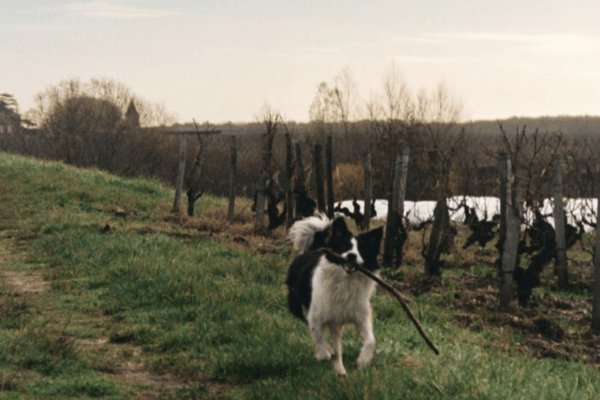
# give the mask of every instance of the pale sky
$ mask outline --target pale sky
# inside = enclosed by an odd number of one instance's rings
[[[432,89],[442,80],[464,103],[467,119],[494,119],[515,116],[570,115],[600,115],[600,2],[570,0],[470,0],[370,0],[261,0],[79,1],[3,0],[0,6],[0,92],[13,93],[23,112],[32,107],[35,94],[66,79],[110,78],[122,82],[147,101],[161,103],[181,121],[239,122],[254,121],[266,101],[288,120],[305,121],[319,81],[330,81],[345,68],[350,69],[363,99],[380,90],[386,68],[395,61],[411,90]]]

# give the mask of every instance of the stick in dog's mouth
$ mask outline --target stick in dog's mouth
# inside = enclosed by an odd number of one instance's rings
[[[347,274],[351,274],[357,271],[356,264],[357,263],[346,260],[346,262],[342,265],[344,269]]]
[[[330,260],[334,263],[342,266],[346,273],[351,274],[358,270],[357,265],[355,261],[351,261],[345,258],[341,255],[334,252],[326,248],[322,248],[321,251],[325,252]]]

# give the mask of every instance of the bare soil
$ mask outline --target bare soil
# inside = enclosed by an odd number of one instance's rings
[[[466,329],[478,332],[488,330],[507,333],[516,339],[497,341],[494,346],[509,351],[513,351],[539,358],[555,358],[576,361],[583,361],[589,364],[600,366],[600,336],[590,332],[592,308],[591,300],[582,300],[587,297],[581,294],[590,293],[589,283],[593,282],[592,273],[592,266],[585,263],[572,263],[569,270],[571,282],[571,286],[567,292],[560,292],[554,283],[553,266],[547,266],[542,276],[543,285],[551,290],[538,291],[527,307],[520,307],[515,300],[509,309],[501,309],[498,300],[498,275],[492,267],[486,274],[446,274],[444,278],[428,277],[421,270],[405,272],[402,280],[394,281],[394,285],[400,292],[417,296],[425,295],[434,297],[442,305],[452,307],[452,321]],[[491,256],[497,254],[490,250],[479,251],[476,261],[493,264]]]
[[[43,275],[37,271],[0,270],[0,275],[2,278],[4,283],[7,287],[9,292],[24,294],[22,293],[30,293],[37,294],[46,292],[50,290],[50,286],[48,282],[44,280]]]

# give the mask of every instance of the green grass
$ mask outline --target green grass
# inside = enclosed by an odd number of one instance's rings
[[[0,243],[13,254],[1,268],[40,274],[49,281],[53,290],[35,295],[16,296],[5,284],[0,284],[0,397],[9,399],[66,398],[132,399],[141,394],[158,398],[328,399],[597,399],[600,395],[600,375],[595,368],[576,362],[531,359],[496,345],[516,343],[518,337],[499,331],[473,332],[451,323],[452,306],[442,307],[439,300],[423,295],[412,300],[411,307],[443,354],[437,357],[427,347],[393,298],[380,292],[374,299],[376,347],[374,365],[358,372],[352,365],[360,350],[360,339],[349,330],[343,340],[348,377],[336,377],[330,364],[316,362],[306,327],[287,312],[284,281],[287,267],[292,255],[288,248],[266,255],[170,222],[172,191],[155,181],[122,179],[97,171],[79,170],[57,163],[38,161],[0,153],[0,180],[5,188],[0,194]],[[162,389],[115,378],[116,366],[133,362],[158,375],[175,377],[184,387]],[[225,207],[224,200],[204,195],[199,201],[200,210]],[[118,207],[132,213],[124,219],[113,215],[109,210]],[[99,346],[83,346],[82,341],[104,340]],[[107,222],[114,228],[109,234],[100,231]],[[484,268],[477,264],[475,273]]]

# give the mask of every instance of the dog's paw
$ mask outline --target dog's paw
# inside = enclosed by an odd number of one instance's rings
[[[337,375],[344,376],[348,375],[343,365],[341,366],[336,365],[338,364],[334,364],[334,369]]]
[[[336,354],[332,355],[332,360],[335,372],[339,375],[346,375],[346,371],[344,367],[343,362],[340,357]]]
[[[319,349],[315,352],[315,356],[318,361],[327,361],[331,360],[334,353],[332,349],[328,347],[326,348]]]
[[[359,370],[365,367],[366,366],[370,365],[372,361],[372,357],[359,357],[357,361],[355,363],[356,366]]]

